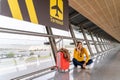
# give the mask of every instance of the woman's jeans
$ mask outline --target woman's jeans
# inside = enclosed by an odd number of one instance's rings
[[[75,67],[77,67],[77,65],[81,66],[82,67],[85,62],[86,61],[77,61],[74,57],[73,60],[72,60]],[[94,61],[92,59],[88,60],[89,61],[85,64],[88,65],[89,65]]]

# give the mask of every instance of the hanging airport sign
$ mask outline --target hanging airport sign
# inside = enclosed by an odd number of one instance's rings
[[[41,24],[47,26],[61,29],[68,30],[69,25],[68,16],[68,1],[66,0],[0,0],[0,15],[2,15],[11,17],[21,20],[23,20],[38,24]]]

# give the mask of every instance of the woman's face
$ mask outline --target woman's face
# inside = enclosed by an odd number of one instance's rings
[[[78,46],[78,48],[82,48],[82,43],[79,43]]]

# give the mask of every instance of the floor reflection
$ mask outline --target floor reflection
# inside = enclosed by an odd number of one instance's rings
[[[64,72],[58,72],[58,71],[55,73],[54,80],[70,80],[69,73],[70,72],[66,72],[62,73]]]
[[[73,71],[73,75],[72,73],[73,77],[73,80],[90,80],[90,74],[91,70],[87,70],[78,68],[74,68]]]
[[[55,74],[54,79],[51,80],[90,80],[91,74],[91,70],[87,69],[88,70],[77,68],[73,68],[73,70],[69,72],[66,72],[62,73],[57,71]],[[72,76],[72,77],[71,78],[71,76]]]

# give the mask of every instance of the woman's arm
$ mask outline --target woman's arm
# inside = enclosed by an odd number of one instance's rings
[[[78,53],[79,53],[76,47],[74,50],[74,52],[73,57],[78,60],[79,60],[79,58]]]
[[[90,58],[90,57],[86,49],[87,48],[84,48],[84,52],[86,56],[86,60],[85,63],[87,63]]]

